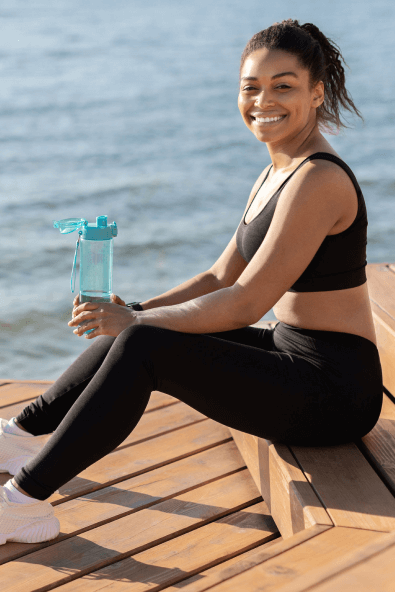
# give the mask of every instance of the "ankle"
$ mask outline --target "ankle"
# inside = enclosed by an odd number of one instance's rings
[[[15,419],[14,418],[14,422],[17,427],[22,430],[26,432],[28,431]]]
[[[15,489],[24,495],[30,498],[34,499],[34,498],[19,486],[14,479],[10,479],[11,483]]]

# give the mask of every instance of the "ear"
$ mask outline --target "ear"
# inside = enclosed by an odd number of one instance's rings
[[[315,87],[313,91],[312,106],[316,108],[317,108],[323,103],[325,98],[324,83],[320,80]]]

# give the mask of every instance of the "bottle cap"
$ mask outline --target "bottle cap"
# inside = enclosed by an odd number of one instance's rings
[[[88,223],[88,220],[74,218],[64,219],[57,221],[53,221],[55,228],[59,228],[61,233],[70,233],[76,230],[82,229],[82,238],[85,240],[109,240],[118,235],[118,229],[115,222],[109,225],[107,223],[107,216],[103,215],[96,218],[96,223]]]

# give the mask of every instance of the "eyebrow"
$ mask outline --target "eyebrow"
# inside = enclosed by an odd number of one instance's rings
[[[280,77],[287,76],[293,76],[296,78],[298,78],[297,74],[293,72],[284,72],[282,73],[276,74],[270,79],[276,79]],[[246,76],[248,77],[242,77],[241,80],[258,80],[256,79],[258,78],[249,76],[251,77]]]

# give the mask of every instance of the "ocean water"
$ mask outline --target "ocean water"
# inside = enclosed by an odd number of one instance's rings
[[[252,184],[269,161],[268,150],[253,137],[242,121],[237,108],[239,58],[246,42],[257,31],[288,17],[314,23],[339,45],[347,63],[347,87],[366,122],[348,116],[350,130],[328,138],[337,152],[348,162],[359,180],[369,210],[368,262],[395,261],[395,187],[394,166],[395,144],[393,56],[395,52],[393,29],[395,6],[391,0],[330,2],[280,0],[272,4],[254,0],[201,0],[192,4],[179,0],[111,0],[55,0],[17,0],[0,2],[0,250],[0,378],[27,379],[55,379],[91,342],[75,336],[67,325],[71,312],[70,273],[77,235],[61,235],[53,227],[52,220],[77,216],[91,221],[104,214],[120,228],[114,243],[113,291],[128,301],[145,299],[160,294],[210,267],[225,248],[241,218]]]

